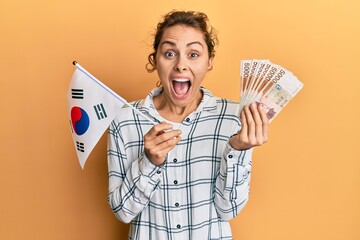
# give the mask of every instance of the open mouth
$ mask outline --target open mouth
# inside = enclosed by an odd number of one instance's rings
[[[191,86],[191,83],[189,79],[183,78],[176,78],[178,79],[173,79],[172,84],[173,84],[173,88],[175,93],[178,97],[185,97],[188,93]]]

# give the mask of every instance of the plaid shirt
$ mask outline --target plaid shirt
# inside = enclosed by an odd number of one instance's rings
[[[110,125],[108,137],[109,203],[117,218],[126,223],[131,222],[129,239],[152,240],[173,240],[232,239],[230,225],[228,221],[237,215],[245,205],[248,199],[251,167],[251,156],[252,150],[238,151],[231,148],[228,142],[230,136],[237,132],[241,126],[238,116],[238,103],[215,97],[204,88],[200,88],[203,92],[203,98],[197,109],[186,118],[184,122],[177,124],[182,132],[182,139],[173,150],[168,153],[164,164],[160,166],[154,166],[144,154],[144,146],[143,137],[149,130],[154,125],[128,107],[122,108],[119,112],[119,116]],[[133,102],[134,106],[157,122],[166,121],[158,113],[154,107],[152,99],[163,89],[157,88],[150,93],[145,100]]]

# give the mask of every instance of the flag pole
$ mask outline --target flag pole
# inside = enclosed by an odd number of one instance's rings
[[[97,79],[87,71],[79,64],[78,65],[77,61],[73,61],[73,65],[75,65],[77,69],[78,69],[87,75],[95,82],[101,86],[103,88],[117,99],[126,105],[130,107],[136,112],[142,116],[147,120],[151,122],[152,124],[156,125],[157,123],[153,120],[138,109],[133,106],[124,99],[117,94],[112,90]]]

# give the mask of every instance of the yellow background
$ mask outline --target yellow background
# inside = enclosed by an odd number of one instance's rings
[[[106,139],[105,134],[92,153],[83,172],[78,162],[69,129],[66,100],[67,88],[74,69],[71,61],[76,60],[91,73],[129,101],[142,98],[155,86],[157,75],[147,73],[144,68],[150,48],[154,28],[162,15],[172,9],[192,9],[206,12],[220,39],[214,67],[203,84],[215,94],[222,97],[239,100],[239,63],[241,59],[268,59],[292,71],[306,85],[271,124],[270,142],[255,151],[254,156],[250,201],[242,213],[231,222],[235,240],[250,240],[304,240],[360,240],[360,156],[359,152],[360,94],[360,3],[356,0],[315,0],[199,1],[175,0],[131,1],[109,0],[100,1],[0,0],[0,195],[0,239],[75,240],[104,239],[109,240],[126,239],[128,226],[117,221],[107,204],[107,182]]]

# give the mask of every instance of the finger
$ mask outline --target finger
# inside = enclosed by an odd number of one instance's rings
[[[153,141],[157,136],[161,134],[165,131],[172,129],[172,125],[164,122],[161,123],[156,125],[154,125],[144,136],[144,141],[145,145],[147,145]]]
[[[163,132],[158,134],[153,140],[154,145],[157,145],[172,139],[174,139],[180,136],[181,132],[180,130],[168,130],[170,131]]]
[[[251,112],[249,106],[244,107],[245,113],[247,124],[247,135],[249,139],[249,140],[253,140],[255,137],[255,123]]]
[[[240,138],[244,140],[247,140],[248,130],[248,126],[245,114],[245,110],[243,110],[240,115],[241,123]]]
[[[154,141],[154,140],[159,134],[163,132],[167,129],[171,129],[171,125],[164,122],[162,122],[162,123],[154,125],[144,136],[144,145],[145,149],[149,149],[153,148],[156,144]]]
[[[268,133],[269,125],[269,121],[262,104],[260,104],[259,107],[259,111],[262,122],[262,128],[264,140],[266,143],[268,140]]]
[[[166,154],[167,153],[172,149],[181,141],[181,137],[179,136],[172,138],[158,145],[157,146],[158,149]]]
[[[181,137],[179,135],[178,137],[170,139],[154,146],[150,149],[147,150],[151,157],[152,156],[153,156],[157,158],[163,158],[169,151],[175,147],[177,143],[181,140]]]
[[[263,128],[262,120],[259,113],[258,108],[255,103],[252,103],[250,108],[251,110],[252,115],[255,123],[255,129],[256,145],[261,145],[263,142],[263,133],[262,126]]]
[[[158,135],[159,134],[160,134],[165,131],[170,130],[172,129],[172,125],[165,122],[163,122],[159,124],[153,126],[146,135],[148,135],[150,137],[154,137]]]

